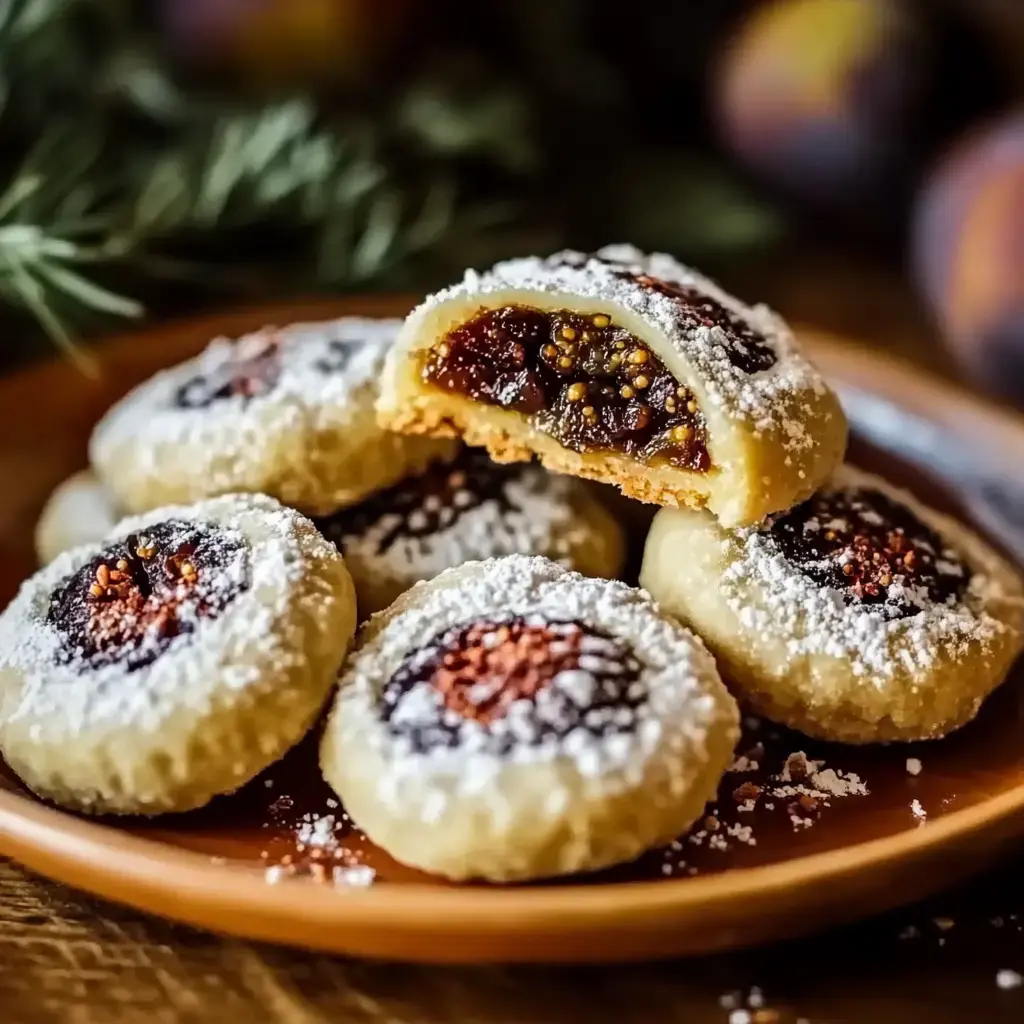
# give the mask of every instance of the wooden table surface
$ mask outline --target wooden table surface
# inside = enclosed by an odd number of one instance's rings
[[[613,968],[441,968],[358,962],[248,943],[194,931],[88,897],[0,859],[0,1024],[109,1024],[113,1022],[259,1024],[493,1022],[620,1022],[777,1024],[849,1022],[853,1024],[998,1024],[1024,1021],[1024,987],[1000,987],[997,973],[1024,970],[1024,896],[1019,863],[1009,863],[958,890],[892,915],[795,943],[698,960]],[[889,275],[850,266],[845,260],[815,259],[798,271],[760,268],[726,283],[772,303],[792,318],[858,337],[948,373],[952,369],[905,289]]]

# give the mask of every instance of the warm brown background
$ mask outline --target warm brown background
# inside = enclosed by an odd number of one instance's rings
[[[1024,970],[1024,889],[1015,863],[933,901],[862,925],[791,944],[701,960],[619,968],[443,968],[363,963],[264,946],[200,933],[87,897],[0,860],[0,1024],[102,1024],[141,1021],[163,1024],[246,1021],[255,1024],[494,1022],[727,1022],[731,1012],[720,1000],[736,992],[742,1006],[755,985],[764,991],[764,1005],[752,1024],[850,1022],[854,1024],[938,1024],[982,1021],[995,1024],[1024,1021],[1024,988],[1004,992],[995,983],[999,969]],[[730,281],[739,291],[767,299],[792,318],[858,337],[942,371],[947,367],[908,295],[882,275],[851,267],[843,260],[820,256],[796,273],[759,268],[749,281]],[[57,396],[39,396],[42,407]]]

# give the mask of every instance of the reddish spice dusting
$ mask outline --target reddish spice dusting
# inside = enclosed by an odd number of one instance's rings
[[[857,598],[878,597],[884,588],[890,586],[896,576],[906,576],[912,573],[918,561],[917,553],[901,528],[887,531],[885,538],[875,538],[860,532],[853,536],[843,553],[843,573],[851,579],[850,591]]]
[[[443,696],[445,707],[464,718],[487,724],[503,716],[511,704],[520,699],[531,699],[559,673],[577,667],[583,633],[577,626],[555,635],[547,626],[532,626],[517,621],[497,626],[486,624],[473,625],[467,632],[459,649],[446,652],[431,682]],[[557,640],[557,651],[551,647]]]
[[[89,628],[94,641],[101,646],[116,646],[127,643],[142,634],[169,637],[177,633],[179,608],[198,579],[196,570],[190,559],[190,552],[182,551],[170,556],[164,561],[163,570],[168,579],[178,582],[174,591],[144,593],[139,582],[132,574],[126,562],[119,560],[113,569],[103,562],[96,568],[95,581],[89,588]],[[144,552],[144,561],[153,557],[153,548],[140,547],[136,550]]]
[[[145,532],[116,541],[84,565],[51,595],[48,620],[64,638],[61,657],[76,663],[80,670],[123,662],[132,672],[157,658],[173,637],[193,631],[198,620],[214,617],[247,585],[237,573],[224,578],[222,568],[245,557],[242,541],[209,524],[170,520],[152,525]]]

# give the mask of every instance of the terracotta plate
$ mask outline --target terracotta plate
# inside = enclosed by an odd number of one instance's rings
[[[448,885],[401,867],[350,829],[318,777],[311,742],[242,791],[196,814],[154,821],[88,821],[44,805],[27,794],[0,764],[0,850],[45,874],[109,898],[222,932],[355,954],[425,961],[566,961],[630,959],[706,951],[782,938],[908,902],[983,866],[1024,831],[1024,734],[1019,673],[986,707],[978,721],[946,741],[907,747],[860,749],[823,746],[751,721],[744,745],[755,748],[759,769],[728,776],[719,795],[723,828],[715,835],[687,837],[625,869],[562,883],[508,888]],[[815,353],[846,399],[859,436],[853,457],[979,523],[1005,549],[1024,559],[1024,424],[939,382],[831,339],[812,337]],[[102,379],[88,383],[69,366],[55,363],[0,381],[0,593],[5,601],[33,568],[32,526],[49,488],[84,463],[85,441],[95,418],[132,383],[197,349],[212,335],[277,322],[352,312],[403,312],[397,300],[361,300],[250,311],[173,326],[116,341],[102,349]],[[785,756],[798,750],[862,781],[868,790],[808,811],[770,793]],[[753,811],[740,810],[744,781],[766,787]],[[907,772],[907,758],[921,761],[921,774]]]

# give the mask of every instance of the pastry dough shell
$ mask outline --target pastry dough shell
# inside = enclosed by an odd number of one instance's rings
[[[344,561],[305,518],[269,498],[229,496],[190,507],[166,508],[119,524],[117,537],[170,518],[212,522],[241,532],[248,547],[250,583],[216,618],[201,622],[193,633],[179,637],[149,665],[130,673],[118,666],[82,671],[53,659],[59,637],[45,622],[51,593],[60,583],[103,549],[103,544],[73,549],[28,580],[0,619],[0,750],[10,766],[32,791],[63,806],[90,813],[153,814],[198,808],[219,794],[232,792],[279,758],[307,733],[328,694],[355,629],[355,595]]]

